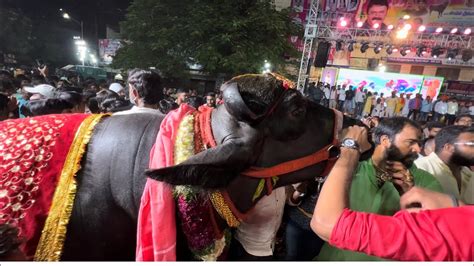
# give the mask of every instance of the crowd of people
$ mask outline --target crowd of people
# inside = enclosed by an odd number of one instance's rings
[[[331,86],[320,82],[317,84],[313,82],[307,88],[305,92],[309,99],[330,108],[335,108],[349,115],[359,118],[370,116],[371,117],[388,117],[401,116],[410,118],[419,122],[441,122],[447,125],[453,125],[457,116],[467,114],[474,115],[474,104],[471,102],[459,101],[454,97],[449,97],[445,95],[440,95],[434,102],[429,95],[423,98],[421,94],[410,94],[400,93],[398,96],[396,91],[392,91],[391,95],[384,95],[383,93],[373,92],[365,88],[357,88],[351,85],[348,86],[344,85]]]
[[[152,88],[161,87],[162,81],[158,74],[146,70],[136,69],[129,71],[127,85],[120,73],[112,80],[96,80],[91,78],[83,80],[76,75],[72,74],[67,76],[50,75],[47,66],[31,73],[26,71],[21,72],[4,70],[0,70],[0,120],[19,118],[58,113],[105,113],[124,114],[136,112],[160,112],[164,114],[178,107],[181,103],[186,103],[196,108],[213,107],[222,102],[219,93],[209,92],[199,96],[196,89],[177,88],[165,88],[161,91],[157,91]],[[129,84],[133,85],[131,89]]]
[[[353,140],[353,144],[343,142],[340,158],[322,186],[324,178],[286,187],[287,203],[285,214],[285,260],[377,260],[384,259],[407,260],[473,260],[473,208],[467,209],[426,212],[422,215],[409,217],[402,209],[424,209],[455,207],[474,203],[474,129],[472,125],[473,103],[460,105],[452,98],[441,97],[435,102],[418,94],[413,98],[409,95],[398,95],[394,92],[388,97],[362,89],[357,91],[351,86],[330,86],[320,83],[310,85],[305,92],[310,100],[331,108],[336,108],[348,115],[362,120],[370,130],[375,147],[373,154],[368,160],[358,162],[360,153],[368,149],[367,130],[361,127],[353,127],[345,137]],[[7,71],[0,72],[0,120],[56,113],[113,113],[119,115],[141,112],[159,113],[166,114],[183,103],[197,108],[214,108],[223,102],[220,94],[211,92],[201,96],[194,90],[166,88],[160,91],[162,81],[159,75],[151,71],[136,69],[130,71],[126,82],[119,77],[109,83],[90,80],[79,82],[76,78],[50,76],[46,67],[40,69],[37,75],[14,75]],[[0,236],[11,239],[15,229],[5,226],[0,228]],[[423,220],[426,227],[415,231],[420,226],[417,219]],[[17,241],[8,240],[14,250],[18,245]],[[442,214],[451,215],[457,220],[450,220]],[[369,225],[371,220],[376,226]],[[2,230],[9,233],[2,235]]]

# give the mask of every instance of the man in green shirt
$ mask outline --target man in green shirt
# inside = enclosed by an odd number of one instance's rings
[[[376,145],[373,156],[368,160],[359,163],[350,191],[350,209],[357,211],[375,213],[385,215],[392,215],[400,209],[399,201],[401,193],[408,190],[413,185],[430,189],[434,191],[442,192],[442,188],[438,181],[429,173],[417,168],[413,163],[418,156],[422,134],[420,126],[415,122],[404,117],[395,117],[382,120],[379,125],[374,129],[373,138]],[[343,261],[347,260],[352,261],[381,260],[380,258],[370,256],[360,253],[337,249],[325,243],[317,259],[323,261],[330,260]]]

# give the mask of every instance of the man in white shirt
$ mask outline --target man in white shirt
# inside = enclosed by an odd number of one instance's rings
[[[332,86],[331,88],[329,100],[329,108],[337,108],[337,98],[338,100],[337,93],[338,93],[335,86]]]
[[[443,117],[447,114],[448,106],[446,100],[447,99],[444,99],[439,101],[435,104],[434,109],[435,115],[434,120],[437,121],[443,120]]]
[[[447,113],[448,123],[449,125],[453,124],[457,113],[459,109],[458,101],[457,103],[456,99],[450,99],[447,104]]]
[[[435,151],[426,157],[420,158],[415,161],[416,166],[432,174],[440,183],[445,193],[452,195],[468,204],[474,204],[473,193],[474,195],[474,173],[468,167],[474,164],[474,129],[466,126],[449,126],[442,129],[437,135],[435,139]]]
[[[331,93],[329,85],[325,85],[323,90],[324,94],[323,105],[326,107],[330,106],[329,105],[330,95]]]
[[[130,71],[128,80],[129,88],[129,96],[130,100],[134,105],[130,110],[118,112],[114,113],[114,115],[124,115],[138,113],[143,113],[162,114],[158,109],[158,104],[161,99],[163,99],[163,90],[160,76],[156,73],[149,71],[139,69],[135,69]]]
[[[276,237],[277,232],[281,224],[286,198],[286,191],[284,186],[273,190],[271,194],[263,197],[256,204],[247,214],[248,219],[245,220],[237,227],[234,241],[231,245],[229,259],[234,260],[271,260],[273,255]]]
[[[356,117],[361,116],[362,111],[364,106],[365,94],[365,93],[363,90],[363,88],[358,88],[360,89],[357,89],[355,96],[356,109],[355,112]]]
[[[469,110],[469,112],[471,116],[474,116],[474,104],[471,103],[471,105],[468,110]]]
[[[345,87],[339,87],[338,92],[338,110],[342,112],[343,110],[343,108],[346,96],[345,89]]]

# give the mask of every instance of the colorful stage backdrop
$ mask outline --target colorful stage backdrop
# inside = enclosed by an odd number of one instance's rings
[[[367,89],[373,92],[382,93],[386,96],[391,94],[392,91],[396,91],[398,96],[401,93],[409,94],[422,93],[424,98],[427,95],[435,99],[438,95],[444,80],[442,77],[437,77],[418,75],[391,73],[384,73],[371,71],[348,69],[339,69],[336,85],[351,85],[358,89]]]
[[[443,77],[427,76],[424,77],[424,78],[422,87],[420,93],[422,93],[424,99],[428,94],[432,99],[436,100],[440,92],[441,87],[443,83],[444,79]]]
[[[383,23],[387,25],[391,24],[396,27],[400,20],[405,14],[411,17],[406,21],[413,25],[413,29],[422,24],[428,27],[472,27],[474,18],[474,0],[426,0],[422,1],[402,0],[387,0],[389,7],[386,16],[382,17]],[[367,7],[371,0],[326,0],[321,2],[323,10],[329,12],[342,12],[353,13],[358,20],[365,21],[367,14]],[[302,2],[295,0],[293,2]]]

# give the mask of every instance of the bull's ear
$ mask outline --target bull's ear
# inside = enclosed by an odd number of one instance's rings
[[[261,118],[261,115],[258,115],[251,111],[244,101],[238,89],[237,83],[233,82],[231,83],[225,83],[221,88],[222,93],[225,107],[229,113],[239,121],[254,122]]]
[[[213,189],[224,188],[233,180],[238,176],[240,171],[226,167],[209,164],[194,164],[190,165],[184,164],[158,169],[150,169],[146,171],[146,174],[153,179],[175,185],[188,185],[200,187],[207,189]]]

